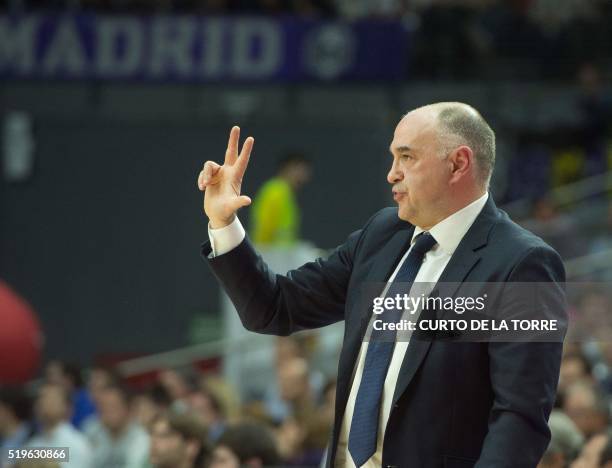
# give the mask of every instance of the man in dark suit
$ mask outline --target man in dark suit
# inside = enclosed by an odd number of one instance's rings
[[[545,309],[564,317],[564,268],[558,254],[542,240],[515,224],[495,204],[487,192],[495,158],[495,135],[479,112],[462,103],[438,103],[409,112],[397,125],[391,145],[392,164],[388,176],[398,208],[385,208],[374,215],[363,228],[352,235],[327,258],[311,262],[283,276],[272,273],[245,235],[235,212],[251,200],[239,192],[254,140],[249,137],[238,155],[239,128],[233,127],[223,166],[207,161],[197,181],[204,194],[204,209],[209,218],[209,243],[204,244],[202,253],[232,300],[246,329],[262,333],[284,335],[345,320],[345,333],[338,369],[335,417],[327,466],[358,466],[518,468],[535,467],[551,439],[547,422],[555,397],[562,350],[562,340],[537,342],[431,339],[375,340],[376,332],[367,340],[366,333],[373,320],[372,307],[363,307],[363,285],[385,281],[389,286],[377,294],[386,295],[399,283],[486,283],[535,282],[553,285],[544,293],[531,297],[526,307]]]

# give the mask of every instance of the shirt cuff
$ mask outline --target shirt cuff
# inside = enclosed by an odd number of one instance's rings
[[[234,220],[227,226],[217,229],[212,229],[208,224],[208,233],[212,251],[209,258],[212,258],[225,254],[237,247],[242,242],[246,235],[245,231],[237,216],[235,216]]]

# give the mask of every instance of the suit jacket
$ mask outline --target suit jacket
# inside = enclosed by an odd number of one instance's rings
[[[401,367],[383,443],[383,466],[435,468],[441,467],[534,468],[551,440],[547,422],[554,402],[560,367],[562,342],[455,342],[451,340],[426,340],[412,339]],[[210,259],[211,245],[205,242],[201,251],[236,307],[242,322],[248,330],[267,334],[284,335],[345,320],[345,332],[338,368],[335,415],[327,465],[333,467],[341,424],[359,351],[372,312],[363,307],[362,285],[371,282],[385,282],[410,244],[414,226],[398,218],[397,208],[386,208],[375,214],[361,230],[355,232],[326,259],[318,259],[284,275],[273,274],[246,237],[236,249]],[[438,282],[548,282],[559,286],[540,299],[549,308],[565,314],[564,267],[558,254],[539,238],[515,224],[490,198],[460,243]]]

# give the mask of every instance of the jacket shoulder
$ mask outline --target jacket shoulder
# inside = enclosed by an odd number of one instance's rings
[[[400,219],[398,215],[398,207],[385,207],[376,212],[370,219],[367,225],[368,228],[373,229],[409,229],[413,227],[411,224]]]
[[[414,227],[409,223],[398,218],[398,211],[397,207],[388,207],[379,210],[373,214],[360,230],[353,234],[359,234],[359,238],[356,245],[356,253],[368,257],[377,253],[381,247],[385,245],[395,234],[403,230],[409,231]]]
[[[539,236],[521,226],[511,219],[505,211],[499,209],[498,220],[493,227],[489,240],[491,244],[504,246],[506,250],[513,252],[515,256],[521,253],[536,249],[553,252],[557,255],[559,254]]]

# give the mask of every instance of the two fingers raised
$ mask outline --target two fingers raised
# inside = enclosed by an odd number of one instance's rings
[[[238,154],[240,131],[239,127],[235,126],[231,129],[223,167],[212,161],[207,161],[199,175],[198,180],[198,186],[201,191],[205,190],[207,186],[217,182],[216,177],[224,166],[227,166],[235,169],[233,176],[237,180],[241,181],[249,162],[254,142],[254,137],[248,137],[245,141],[239,155]]]

